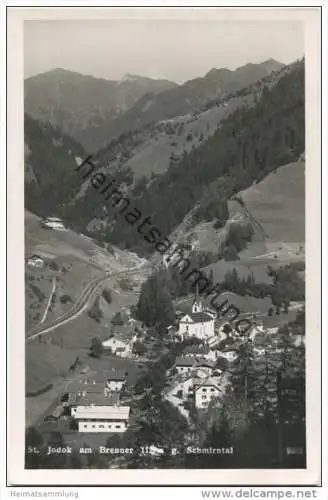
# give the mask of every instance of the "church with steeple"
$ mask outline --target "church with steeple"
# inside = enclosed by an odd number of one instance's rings
[[[196,290],[195,298],[191,308],[191,311],[181,318],[179,324],[179,336],[183,339],[195,337],[201,340],[205,341],[214,335],[214,323],[216,315],[214,312],[207,310],[199,296],[198,284]]]

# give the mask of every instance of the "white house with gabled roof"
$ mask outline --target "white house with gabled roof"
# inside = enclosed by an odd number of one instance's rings
[[[207,409],[210,403],[214,399],[216,399],[221,396],[223,392],[219,385],[219,381],[213,378],[209,378],[195,388],[195,405],[197,409],[203,409],[201,410]]]
[[[188,346],[184,349],[183,354],[184,356],[188,357],[192,357],[196,359],[205,359],[209,360],[214,361],[217,359],[219,351],[216,350],[215,347],[216,346],[212,347],[207,344],[193,344],[195,345]]]
[[[122,370],[113,370],[107,373],[105,385],[108,390],[112,391],[121,391],[123,387],[126,383],[126,373]]]
[[[215,362],[204,358],[202,359],[198,359],[197,362],[196,374],[201,378],[205,378],[210,376],[214,370],[215,366]]]
[[[131,341],[122,340],[118,338],[113,336],[102,342],[102,345],[105,350],[111,350],[112,353],[118,356],[123,357],[127,357],[131,356],[132,350]]]
[[[197,365],[197,360],[190,357],[186,357],[182,356],[176,358],[175,367],[178,373],[180,374],[184,374],[191,373],[191,372]]]

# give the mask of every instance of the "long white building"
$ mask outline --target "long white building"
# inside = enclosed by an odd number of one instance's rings
[[[93,432],[122,433],[127,429],[129,420],[130,410],[129,406],[120,405],[120,398],[118,393],[113,393],[107,396],[103,394],[87,394],[74,403],[71,404],[70,409],[72,418],[77,422],[79,432]]]
[[[128,426],[130,411],[130,407],[124,406],[103,405],[101,406],[77,406],[74,413],[74,418],[78,424],[78,432],[93,432],[98,433],[102,432],[107,433],[121,433],[125,432]]]

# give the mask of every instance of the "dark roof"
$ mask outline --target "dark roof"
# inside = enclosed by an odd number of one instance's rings
[[[229,337],[228,337],[225,339],[220,341],[219,344],[216,345],[216,348],[219,350],[223,350],[229,346],[233,345],[235,342],[235,340]]]
[[[214,311],[216,310],[209,307],[206,307],[205,311],[204,312],[218,316],[216,315],[218,314],[217,311]]]
[[[195,360],[191,358],[183,357],[177,357],[176,360],[176,366],[192,366],[195,364]]]
[[[254,345],[264,346],[269,344],[270,340],[270,336],[268,334],[262,333],[258,333],[255,337],[254,342],[253,340]]]
[[[221,390],[219,385],[218,381],[212,378],[210,378],[200,384],[196,387],[195,388],[196,391],[202,387],[207,386],[211,386],[215,387],[219,390]]]
[[[234,346],[227,346],[223,349],[221,349],[221,352],[236,352],[236,354],[239,350],[238,347]]]
[[[209,346],[207,345],[196,344],[188,346],[183,350],[184,354],[207,354],[210,350]]]
[[[213,321],[213,317],[208,314],[204,312],[197,312],[193,313],[188,313],[188,315],[193,321],[194,322],[204,322]]]
[[[116,404],[119,403],[119,395],[116,393],[110,393],[110,395],[106,396],[103,394],[88,394],[77,399],[76,402],[70,403],[72,404],[84,406],[89,406],[93,405],[98,406],[111,406]]]
[[[59,222],[63,222],[63,219],[56,217],[47,217],[41,220],[44,221],[48,221]]]
[[[210,360],[204,359],[199,359],[197,363],[197,366],[202,367],[200,366],[205,366],[213,368],[215,366],[215,362]]]
[[[72,383],[68,386],[68,388],[67,392],[71,393],[77,393],[85,391],[88,393],[102,393],[104,392],[105,384],[103,380],[103,382],[99,382],[91,380],[86,380],[86,384],[84,381],[76,381]]]
[[[126,379],[126,375],[124,371],[123,371],[114,370],[107,373],[106,376],[107,381],[123,381]]]
[[[216,367],[223,370],[226,370],[228,366],[228,362],[227,362],[226,358],[222,357],[218,357],[216,361]]]
[[[111,343],[113,344],[122,344],[126,345],[127,343],[127,339],[119,338],[115,337],[112,333],[112,336],[109,337],[102,342],[107,342],[105,343],[112,341]],[[112,346],[115,347],[114,345]]]

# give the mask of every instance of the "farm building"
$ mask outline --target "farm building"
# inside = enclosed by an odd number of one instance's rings
[[[41,222],[42,227],[49,229],[60,230],[65,230],[65,228],[63,220],[59,218],[53,217],[50,217],[43,219]]]
[[[43,268],[44,266],[44,259],[40,256],[35,254],[30,257],[29,257],[27,262],[29,266],[36,268]]]
[[[197,361],[191,357],[178,357],[176,360],[175,366],[178,373],[186,374],[187,373],[191,372],[192,370],[196,365]]]
[[[69,386],[68,391],[68,397],[67,402],[69,406],[76,404],[82,399],[88,395],[93,394],[99,394],[104,395],[105,391],[105,382],[100,382],[93,380],[82,380],[74,382]]]
[[[126,382],[126,373],[123,371],[112,370],[114,371],[109,372],[106,378],[106,388],[107,388],[111,391],[121,391]]]
[[[122,340],[115,337],[112,337],[102,342],[103,348],[106,350],[111,350],[112,353],[120,357],[127,357],[131,356],[132,352],[132,341]]]
[[[130,411],[130,406],[119,406],[119,398],[117,394],[110,397],[106,397],[102,395],[90,395],[76,405],[72,410],[72,415],[77,423],[79,432],[112,433],[112,432],[119,433],[125,432],[128,426]]]
[[[209,378],[199,386],[195,388],[195,405],[197,409],[207,409],[212,399],[217,398],[222,392],[218,384],[218,380]]]
[[[216,363],[212,361],[204,358],[197,360],[197,367],[196,374],[200,377],[209,377],[212,373],[214,369]]]

